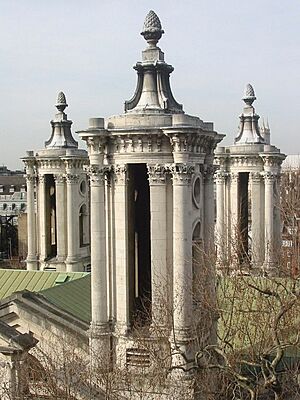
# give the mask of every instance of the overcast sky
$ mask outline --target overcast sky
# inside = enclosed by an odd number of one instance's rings
[[[42,149],[51,132],[49,122],[55,114],[54,106],[57,94],[61,89],[65,92],[69,106],[66,111],[73,124],[73,131],[86,128],[90,117],[105,117],[123,112],[123,103],[133,95],[137,77],[132,67],[140,58],[146,43],[140,34],[146,13],[152,8],[159,16],[165,33],[158,44],[165,53],[165,60],[176,68],[171,77],[171,83],[175,99],[184,105],[185,112],[215,123],[216,131],[227,134],[224,144],[231,144],[237,132],[238,117],[242,110],[242,97],[245,84],[251,82],[256,92],[257,100],[254,104],[259,115],[269,119],[271,130],[271,142],[287,154],[300,154],[299,126],[300,106],[300,0],[254,0],[250,1],[232,0],[148,0],[0,0],[0,93],[1,97],[0,118],[0,164],[6,164],[10,169],[21,167],[20,157],[24,156],[26,150]]]

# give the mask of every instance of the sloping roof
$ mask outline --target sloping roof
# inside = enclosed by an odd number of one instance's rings
[[[38,294],[40,295],[60,309],[85,322],[90,323],[91,319],[91,278],[89,274],[80,279],[74,280],[59,286],[53,287],[42,291]]]
[[[66,282],[75,280],[84,276],[88,274],[84,272],[66,272],[40,271],[15,270],[7,269],[0,269],[0,299],[3,299],[9,296],[15,292],[26,290],[33,292],[38,292],[48,288],[56,286]]]

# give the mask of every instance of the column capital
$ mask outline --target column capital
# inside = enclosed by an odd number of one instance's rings
[[[38,176],[38,182],[43,184],[44,183],[46,182],[46,177],[44,176],[46,175],[40,174]]]
[[[127,165],[125,164],[117,164],[113,166],[114,175],[114,179],[116,184],[125,184],[127,180]]]
[[[96,186],[104,184],[105,178],[110,171],[111,169],[111,167],[107,165],[99,167],[100,166],[94,165],[90,165],[86,170],[89,177],[90,182],[92,186]]]
[[[65,176],[67,184],[77,184],[79,182],[79,178],[80,178],[79,174],[76,174],[74,173],[69,172],[65,174]]]
[[[63,184],[66,180],[66,178],[64,174],[55,174],[54,177],[55,183],[58,184]]]
[[[239,173],[237,172],[231,172],[229,175],[230,179],[232,183],[237,184],[239,180]]]
[[[147,164],[148,173],[148,177],[150,185],[159,184],[165,184],[166,180],[166,176],[168,171],[167,167],[163,164]]]
[[[216,171],[217,166],[210,165],[206,167],[207,168],[203,170],[202,174],[204,179],[204,183],[206,183],[213,182],[214,178],[214,175]]]
[[[173,163],[175,164],[170,164],[168,165],[168,169],[172,175],[172,177],[173,183],[178,184],[189,184],[191,181],[192,176],[194,172],[194,165],[187,163]]]
[[[265,183],[269,184],[273,184],[278,176],[276,173],[270,172],[269,173],[268,171],[264,173],[264,177]]]
[[[215,180],[217,184],[221,184],[225,183],[225,180],[228,175],[226,172],[222,171],[217,171],[214,175]]]
[[[27,172],[26,177],[27,184],[28,183],[33,183],[33,185],[36,181],[36,175],[32,174],[28,174]]]
[[[262,179],[262,176],[260,172],[254,171],[256,172],[250,172],[250,179],[252,183],[260,183]]]

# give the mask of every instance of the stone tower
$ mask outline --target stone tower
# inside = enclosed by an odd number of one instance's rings
[[[203,121],[197,117],[185,114],[182,106],[173,98],[169,78],[174,68],[165,62],[163,53],[157,44],[163,33],[160,20],[151,10],[147,16],[141,33],[147,42],[147,47],[142,53],[142,61],[137,63],[134,68],[137,72],[137,85],[133,97],[125,103],[125,113],[107,118],[92,118],[88,129],[79,132],[80,137],[86,141],[88,149],[91,198],[91,257],[92,279],[92,309],[91,342],[97,344],[114,337],[117,361],[130,364],[132,359],[140,358],[139,363],[147,362],[146,354],[137,351],[133,331],[136,325],[160,326],[165,328],[171,337],[171,325],[168,319],[171,310],[173,322],[173,331],[177,340],[183,347],[190,340],[193,321],[193,277],[196,273],[197,264],[193,263],[193,244],[202,245],[208,253],[213,250],[214,210],[213,162],[215,146],[224,137],[215,132],[212,123]]]
[[[78,149],[78,144],[74,139],[71,132],[72,121],[68,120],[64,111],[67,106],[65,94],[61,91],[58,95],[56,107],[58,111],[51,123],[52,131],[50,139],[45,142],[45,148],[35,153],[29,150],[23,160],[26,170],[27,186],[28,252],[27,261],[27,269],[51,269],[59,271],[83,271],[90,262],[89,253],[89,207],[87,178],[83,168],[88,161],[87,151]]]
[[[279,252],[281,239],[281,231],[279,197],[279,184],[281,164],[285,157],[276,146],[270,145],[270,130],[268,124],[260,130],[258,123],[259,118],[252,104],[256,99],[253,87],[249,83],[245,90],[243,100],[245,104],[240,120],[239,132],[233,145],[228,147],[218,147],[216,151],[215,162],[221,167],[216,174],[217,218],[216,230],[217,234],[218,260],[220,267],[232,266],[250,266],[260,272],[262,268],[268,273],[273,273],[276,266],[276,256]]]

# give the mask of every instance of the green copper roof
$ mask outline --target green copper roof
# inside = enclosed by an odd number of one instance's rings
[[[33,292],[38,292],[48,288],[56,286],[66,282],[75,280],[84,276],[88,273],[80,272],[69,272],[39,271],[15,270],[0,269],[0,300],[9,296],[15,292],[26,290]]]
[[[44,290],[40,294],[50,302],[62,310],[68,313],[85,322],[90,323],[91,319],[91,280],[89,274],[80,279],[74,280],[59,286],[54,287]]]

